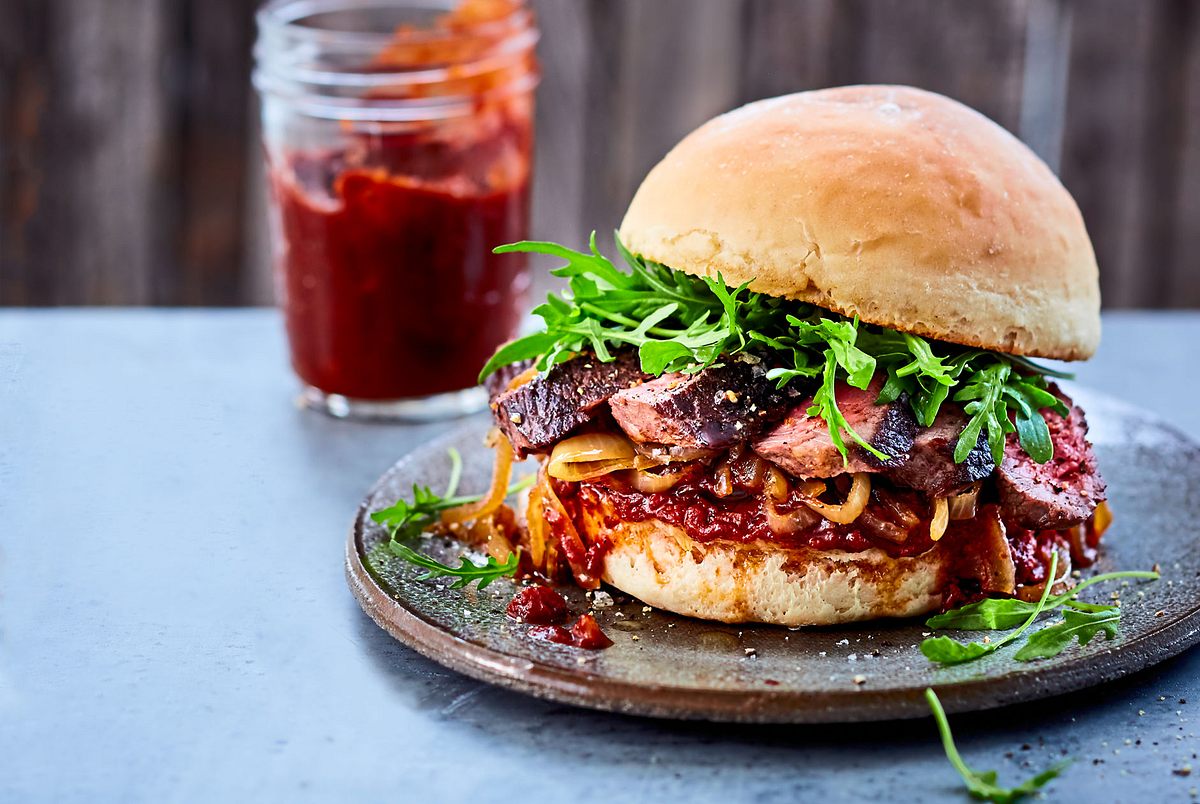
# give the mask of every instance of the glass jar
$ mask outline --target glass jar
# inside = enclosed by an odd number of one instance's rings
[[[523,255],[492,253],[493,247],[527,238],[533,135],[533,94],[538,78],[534,48],[538,36],[533,15],[522,0],[274,0],[259,12],[254,83],[260,95],[271,205],[271,233],[277,292],[286,323],[292,363],[304,386],[305,403],[338,416],[428,418],[469,412],[485,404],[476,376],[497,346],[515,336],[527,303],[529,275]]]

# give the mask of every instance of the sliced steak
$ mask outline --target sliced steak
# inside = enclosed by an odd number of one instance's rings
[[[786,389],[777,390],[773,381],[766,379],[767,368],[760,362],[733,358],[727,363],[705,369],[693,375],[669,374],[614,394],[608,401],[613,417],[631,439],[640,444],[651,444],[686,450],[721,450],[756,438],[764,429],[780,419],[799,397],[799,391]]]
[[[956,404],[948,402],[943,405],[931,426],[918,429],[907,461],[888,471],[889,478],[898,484],[923,491],[933,497],[945,497],[958,491],[969,484],[987,477],[996,469],[983,432],[979,436],[976,443],[962,464],[955,464],[953,455],[961,433],[968,421],[967,417]]]
[[[498,427],[509,439],[518,457],[546,450],[573,430],[605,411],[604,404],[611,395],[645,379],[635,350],[616,354],[614,362],[604,363],[590,356],[581,356],[556,366],[544,375],[537,375],[527,382],[498,394],[492,402],[493,413]]]
[[[784,420],[753,445],[754,452],[796,477],[803,478],[825,478],[852,472],[877,472],[905,463],[913,445],[917,425],[905,396],[885,405],[875,405],[884,380],[877,377],[866,390],[856,389],[842,382],[837,383],[835,390],[838,406],[849,425],[863,438],[875,448],[889,456],[889,461],[881,462],[843,435],[849,454],[849,463],[845,463],[833,443],[824,420],[805,413],[811,404],[811,398],[790,410]]]
[[[498,396],[508,389],[509,385],[518,377],[534,365],[534,360],[525,360],[498,368],[484,380],[483,386],[488,395],[490,401],[494,402]]]
[[[1005,447],[1005,456],[997,472],[997,484],[1003,515],[1007,521],[1032,530],[1065,528],[1087,521],[1098,504],[1106,498],[1106,484],[1097,471],[1095,456],[1086,438],[1087,426],[1083,412],[1061,393],[1054,389],[1071,409],[1067,419],[1051,411],[1044,411],[1054,449],[1054,457],[1045,464],[1037,464],[1021,448],[1015,434],[1009,434]]]

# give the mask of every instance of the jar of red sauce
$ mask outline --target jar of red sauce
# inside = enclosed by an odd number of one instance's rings
[[[495,348],[515,335],[527,302],[529,276],[523,255],[493,255],[494,246],[527,238],[533,133],[534,91],[538,77],[534,48],[539,33],[524,0],[275,0],[259,11],[254,81],[260,95],[271,204],[272,245],[277,291],[286,323],[292,363],[303,384],[306,404],[342,417],[433,417],[463,413],[484,405],[475,377]]]

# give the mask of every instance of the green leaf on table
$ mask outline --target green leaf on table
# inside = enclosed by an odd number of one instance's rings
[[[997,785],[998,775],[995,770],[977,771],[968,766],[957,749],[946,714],[938,697],[932,689],[926,688],[925,696],[935,720],[947,759],[958,773],[972,796],[998,804],[1011,804],[1036,793],[1049,782],[1058,776],[1071,763],[1070,759],[1059,762],[1011,789]]]

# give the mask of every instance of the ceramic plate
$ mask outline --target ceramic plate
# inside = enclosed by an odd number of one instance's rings
[[[346,550],[349,585],[365,611],[394,637],[436,661],[467,675],[541,697],[588,707],[651,716],[749,722],[835,722],[891,719],[928,715],[922,690],[933,685],[949,711],[977,710],[1045,697],[1109,681],[1173,656],[1200,641],[1200,550],[1196,549],[1200,511],[1200,446],[1153,416],[1107,397],[1074,387],[1072,393],[1087,413],[1101,468],[1108,482],[1115,522],[1106,535],[1100,560],[1087,573],[1161,566],[1161,581],[1123,586],[1115,582],[1088,589],[1082,597],[1098,603],[1118,591],[1123,602],[1120,637],[1106,643],[1101,636],[1085,647],[1074,645],[1054,659],[1024,663],[1013,661],[1014,650],[1004,650],[975,662],[948,668],[935,667],[916,647],[928,632],[919,621],[881,621],[845,627],[796,630],[766,626],[727,626],[646,610],[642,603],[613,592],[617,604],[596,612],[597,621],[616,644],[603,651],[583,651],[526,637],[526,627],[505,618],[504,610],[516,587],[505,579],[486,588],[450,590],[448,580],[418,581],[422,571],[381,550],[384,531],[370,520],[369,513],[409,494],[414,483],[443,489],[449,474],[448,447],[456,447],[465,459],[464,491],[485,489],[493,460],[482,442],[489,421],[477,419],[408,455],[380,479],[360,506]],[[461,555],[460,545],[431,539],[423,547],[444,562]],[[576,613],[589,608],[580,589],[560,589]]]

